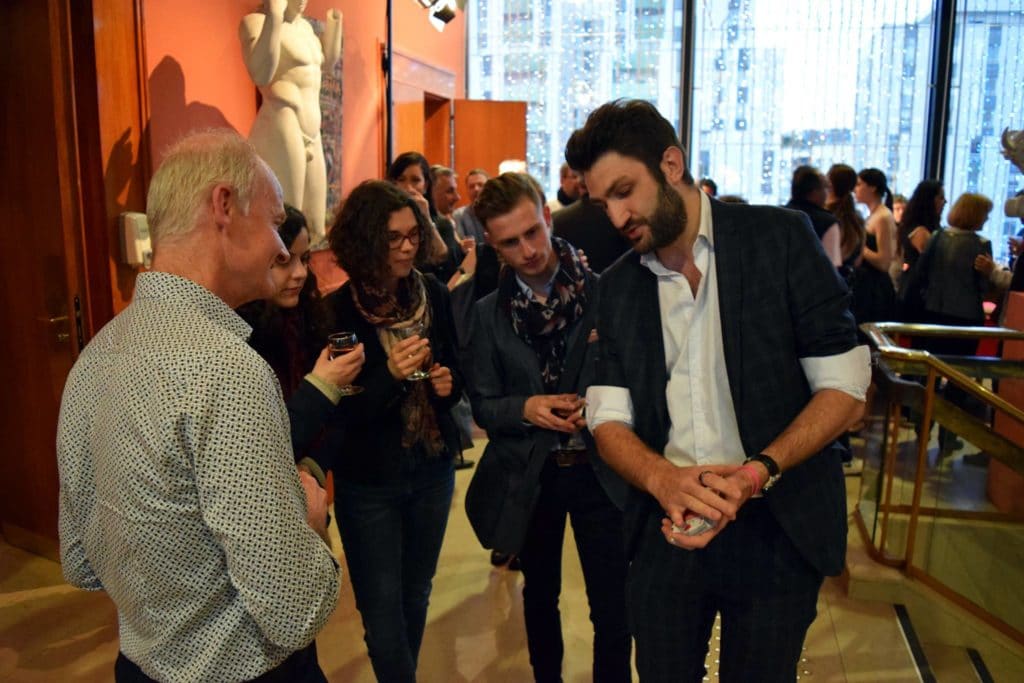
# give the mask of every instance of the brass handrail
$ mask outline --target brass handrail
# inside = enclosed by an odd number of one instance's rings
[[[859,327],[864,332],[883,358],[889,358],[922,363],[953,382],[968,393],[1002,411],[1024,425],[1024,411],[991,391],[975,382],[971,378],[927,351],[903,348],[895,344],[887,333],[916,335],[921,336],[941,336],[963,338],[993,338],[1012,341],[1024,341],[1024,332],[1006,328],[984,327],[963,327],[893,323],[865,323]]]

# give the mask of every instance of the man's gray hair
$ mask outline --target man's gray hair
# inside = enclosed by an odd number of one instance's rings
[[[435,182],[442,177],[455,176],[456,174],[454,170],[448,167],[439,164],[431,165],[431,179]]]
[[[155,246],[162,239],[187,234],[194,228],[201,211],[210,206],[212,188],[222,182],[235,190],[237,204],[244,214],[248,214],[251,200],[263,173],[276,182],[274,175],[256,153],[255,148],[237,133],[227,129],[215,129],[190,133],[171,146],[150,182],[147,198],[147,217],[152,240]]]

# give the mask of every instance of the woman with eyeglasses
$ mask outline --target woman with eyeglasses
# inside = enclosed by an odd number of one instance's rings
[[[387,181],[366,181],[355,188],[346,200],[329,234],[330,249],[351,279],[325,300],[336,330],[354,332],[365,347],[365,364],[354,382],[364,390],[350,398],[334,414],[323,442],[313,455],[322,467],[335,473],[335,513],[373,670],[380,681],[414,681],[431,588],[450,508],[454,481],[453,459],[460,449],[460,435],[450,412],[464,388],[456,360],[456,343],[447,288],[432,276],[423,274],[413,266],[426,248],[427,223],[407,193]]]

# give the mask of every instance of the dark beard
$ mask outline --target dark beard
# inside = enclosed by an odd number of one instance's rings
[[[650,236],[650,243],[646,245],[634,244],[634,248],[641,253],[645,253],[668,246],[680,236],[685,230],[688,220],[682,197],[665,183],[659,184],[657,205],[653,213],[643,221],[649,226]]]

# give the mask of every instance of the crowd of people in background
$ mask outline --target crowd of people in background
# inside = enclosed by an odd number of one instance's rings
[[[602,106],[570,140],[552,197],[527,174],[467,170],[463,204],[457,172],[410,150],[395,157],[382,180],[367,180],[349,192],[328,233],[330,250],[349,278],[337,291],[322,293],[310,268],[310,234],[301,211],[283,204],[271,171],[237,135],[192,136],[168,154],[149,191],[156,273],[141,275],[135,302],[90,343],[69,379],[61,420],[62,550],[69,579],[78,586],[107,589],[118,606],[122,638],[117,680],[238,677],[265,680],[323,681],[312,640],[334,606],[338,570],[325,545],[324,472],[334,472],[334,512],[373,670],[380,681],[413,681],[458,467],[478,425],[489,440],[467,496],[467,513],[493,563],[523,569],[527,644],[536,681],[560,681],[563,650],[558,608],[564,523],[572,522],[594,624],[594,681],[629,681],[632,644],[643,680],[700,679],[712,620],[719,611],[733,634],[722,648],[722,674],[742,681],[791,679],[823,577],[840,570],[846,523],[838,468],[845,434],[862,413],[868,364],[854,323],[897,320],[958,325],[984,324],[983,302],[1013,285],[980,232],[993,206],[989,198],[968,192],[955,200],[943,228],[944,189],[938,180],[924,180],[903,200],[878,168],[795,168],[788,208],[756,207],[690,176],[684,152],[667,122],[647,103],[626,101]],[[188,577],[138,544],[135,523],[93,504],[99,495],[156,520],[170,506],[194,515],[175,543],[201,546],[202,576]],[[212,335],[235,377],[217,387],[208,362],[179,355],[197,345],[197,330]],[[125,581],[116,561],[126,547],[138,554],[143,584],[155,573],[175,604]],[[154,610],[166,609],[180,629],[180,642],[153,641]],[[102,372],[123,375],[98,403],[88,398]],[[170,183],[192,203],[171,213],[161,208]],[[270,559],[256,558],[250,528],[267,535]],[[189,601],[194,581],[214,582],[203,605]],[[936,353],[971,354],[969,342],[929,346]],[[178,482],[171,494],[159,484],[166,476]],[[248,485],[228,496],[237,478]]]

